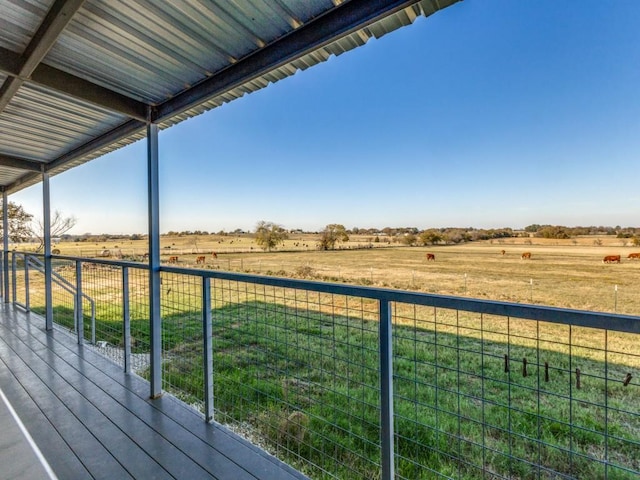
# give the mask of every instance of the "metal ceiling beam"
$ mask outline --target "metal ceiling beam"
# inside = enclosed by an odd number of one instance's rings
[[[37,172],[41,172],[41,163],[39,162],[29,160],[11,156],[3,155],[0,154],[0,166],[5,166],[22,170]]]
[[[0,113],[4,110],[21,86],[33,72],[54,44],[58,37],[71,20],[73,16],[86,0],[56,0],[20,58],[20,63],[18,75],[6,79],[0,90]]]
[[[27,80],[53,90],[57,91],[74,98],[82,100],[110,111],[121,114],[134,119],[145,121],[147,109],[146,104],[53,67],[41,63],[35,69]],[[0,47],[0,72],[13,77],[20,77],[20,56],[14,52]]]
[[[419,2],[419,0],[351,0],[336,7],[269,45],[242,59],[238,62],[158,106],[152,121],[161,122],[176,114],[189,109],[215,96],[223,93],[278,67],[286,64],[355,31],[367,26],[384,17],[397,12]]]
[[[45,165],[46,172],[50,172],[76,159],[92,153],[132,135],[140,131],[146,127],[146,123],[136,120],[131,120],[90,141]],[[25,184],[31,185],[39,182],[41,178],[41,174],[29,172],[10,184],[5,186],[5,190],[10,193],[23,188]]]
[[[76,159],[92,153],[138,132],[146,127],[146,122],[135,120],[131,120],[122,124],[106,133],[57,158],[46,165],[46,170],[51,171],[67,163]]]

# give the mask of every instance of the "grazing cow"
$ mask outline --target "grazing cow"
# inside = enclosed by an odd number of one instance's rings
[[[630,259],[640,259],[640,253],[630,253],[627,258]]]
[[[169,263],[173,263],[177,264],[178,262],[178,256],[170,256],[169,259]]]
[[[501,254],[503,257],[506,253],[506,252],[503,248],[503,250],[501,250]]]
[[[605,256],[603,260],[603,263],[620,263],[621,257],[620,255],[607,255],[609,256]]]
[[[217,259],[218,257],[216,252],[212,252],[212,255],[213,259]]]
[[[431,253],[427,253],[426,256],[426,260],[429,261],[435,261],[435,255]]]
[[[532,254],[529,252],[525,252],[521,255],[521,259],[523,260],[528,259],[530,260]]]
[[[196,259],[196,264],[204,264],[205,262],[205,256],[198,256]]]

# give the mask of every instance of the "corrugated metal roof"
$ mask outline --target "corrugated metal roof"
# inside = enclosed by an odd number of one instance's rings
[[[0,92],[0,184],[11,192],[40,181],[34,167],[44,162],[49,173],[53,175],[143,138],[147,112],[163,129],[219,106],[361,45],[411,23],[419,16],[427,16],[460,0],[423,0],[418,2],[385,0],[352,0],[348,2],[325,0],[219,0],[215,1],[93,0],[46,1],[40,0],[0,0],[0,81],[6,93]],[[17,167],[21,163],[26,165],[22,175]],[[49,45],[38,38],[51,39]]]

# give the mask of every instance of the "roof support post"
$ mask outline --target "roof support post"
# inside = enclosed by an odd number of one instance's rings
[[[8,210],[8,196],[6,190],[3,190],[2,198],[3,196],[3,263],[2,261],[3,271],[2,273],[3,277],[3,299],[4,303],[10,303],[9,292],[9,261],[8,257],[9,249],[9,233]]]
[[[381,406],[381,479],[386,480],[391,480],[395,478],[394,467],[394,414],[393,381],[393,343],[391,303],[387,300],[380,300],[379,307],[379,328],[380,382],[381,388],[380,392]]]
[[[49,174],[45,169],[43,164],[42,169],[42,183],[43,205],[43,225],[44,255],[45,272],[44,276],[45,284],[45,324],[46,330],[53,330],[53,324],[52,270],[51,247],[51,226],[50,203],[50,191]]]
[[[159,171],[158,148],[158,125],[150,122],[147,125],[147,159],[148,181],[148,210],[149,262],[149,282],[150,332],[150,398],[158,398],[162,393],[162,339],[161,330],[162,326],[160,294],[160,240],[159,217]]]

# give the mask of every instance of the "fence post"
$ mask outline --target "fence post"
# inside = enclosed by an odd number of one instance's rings
[[[130,320],[129,289],[129,274],[128,267],[124,266],[122,269],[122,287],[123,295],[122,299],[123,305],[123,330],[124,352],[124,370],[127,374],[131,373],[131,343]]]
[[[30,310],[29,279],[28,259],[28,255],[24,255],[24,263],[25,285],[25,308],[28,313]]]
[[[205,390],[204,394],[205,406],[205,421],[210,423],[213,419],[214,410],[213,403],[213,363],[212,340],[211,296],[210,285],[210,278],[203,276],[202,283],[202,305],[203,327],[203,362],[204,382]]]
[[[76,261],[76,291],[75,312],[77,327],[78,344],[84,344],[84,324],[83,313],[82,290],[82,264],[80,261]]]
[[[382,480],[394,480],[394,428],[393,395],[392,330],[391,305],[389,301],[381,299],[379,305],[379,335],[380,339],[379,350],[380,359],[381,409],[381,429],[382,467],[381,476]]]

